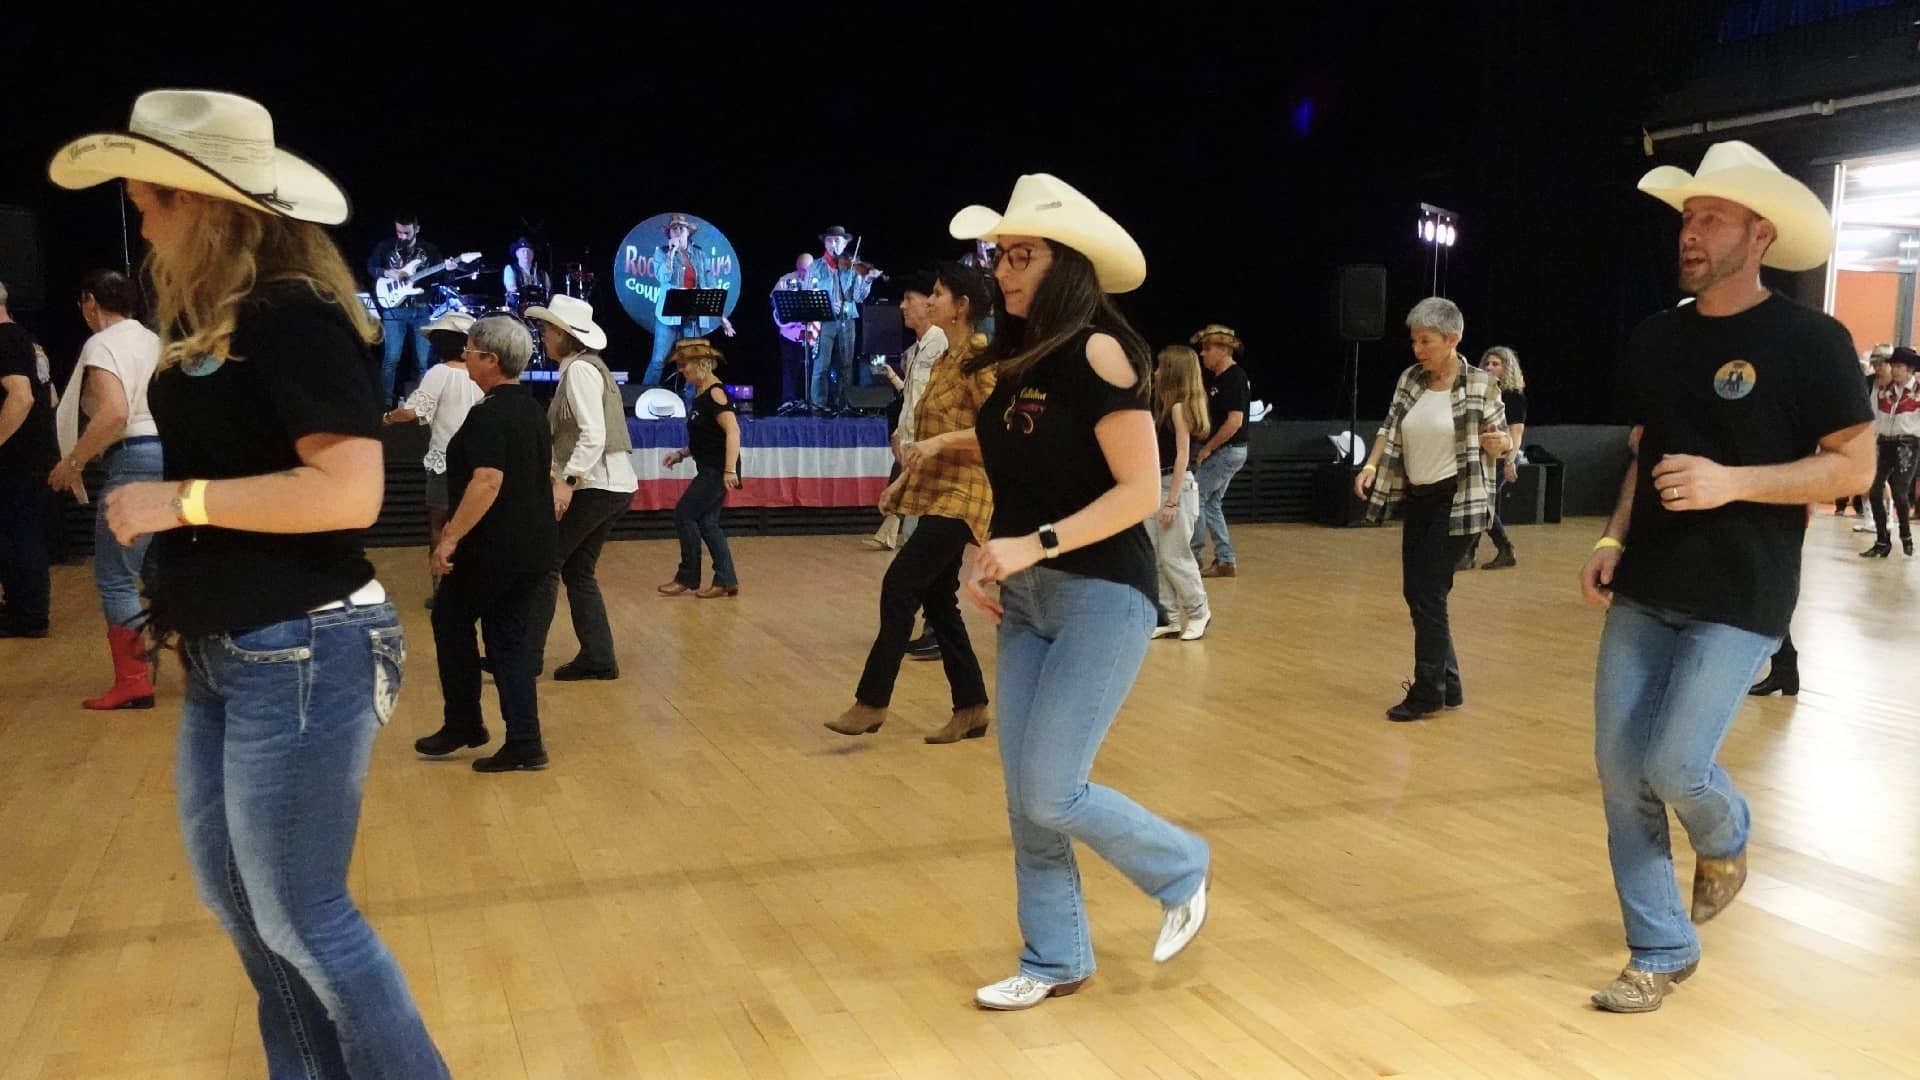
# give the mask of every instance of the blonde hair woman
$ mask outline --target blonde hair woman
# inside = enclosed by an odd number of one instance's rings
[[[1162,503],[1145,525],[1155,547],[1158,575],[1158,601],[1163,618],[1151,634],[1155,638],[1177,635],[1183,640],[1196,640],[1203,636],[1211,618],[1204,584],[1190,542],[1199,513],[1199,488],[1191,467],[1194,441],[1206,439],[1212,430],[1198,352],[1187,345],[1174,345],[1159,350],[1154,373],[1152,411],[1158,438]]]
[[[382,506],[384,468],[379,433],[380,396],[368,347],[375,335],[346,264],[321,226],[346,220],[346,197],[319,170],[273,145],[273,121],[261,105],[233,94],[175,90],[141,95],[127,132],[84,136],[59,152],[49,168],[54,182],[76,189],[124,177],[147,241],[163,347],[148,399],[162,439],[165,481],[126,484],[107,499],[108,524],[121,543],[154,533],[151,626],[176,635],[189,674],[180,723],[177,788],[185,845],[200,894],[228,930],[260,998],[258,1017],[270,1075],[448,1075],[396,962],[347,895],[347,879],[372,741],[393,710],[407,655],[401,625],[363,552],[361,535]],[[210,145],[223,151],[202,161],[195,153]]]
[[[1524,377],[1516,352],[1505,346],[1495,346],[1486,350],[1479,367],[1499,383],[1512,450],[1494,467],[1491,478],[1491,520],[1487,530],[1497,549],[1496,557],[1480,567],[1485,571],[1517,566],[1514,548],[1499,515],[1500,488],[1505,484],[1518,482],[1518,465],[1523,457],[1523,441],[1527,412]],[[1472,568],[1479,539],[1477,535],[1465,563],[1465,568]]]
[[[681,546],[681,559],[673,580],[658,587],[660,594],[672,596],[691,592],[700,599],[737,596],[738,580],[725,532],[719,523],[727,492],[743,486],[739,474],[741,431],[733,403],[714,372],[723,355],[703,337],[679,341],[669,357],[694,397],[687,421],[688,446],[668,453],[662,464],[669,469],[689,459],[696,465],[696,477],[675,506],[674,522]],[[703,539],[714,563],[712,586],[701,589],[701,544]]]

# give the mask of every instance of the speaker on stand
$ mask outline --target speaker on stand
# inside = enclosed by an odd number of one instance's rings
[[[1357,426],[1360,343],[1382,340],[1385,333],[1387,298],[1386,267],[1374,263],[1340,266],[1337,277],[1336,322],[1341,340],[1350,345],[1348,378],[1349,400],[1349,441],[1345,459],[1323,468],[1315,483],[1320,520],[1328,525],[1356,525],[1364,523],[1365,503],[1352,494],[1353,479],[1359,468]]]

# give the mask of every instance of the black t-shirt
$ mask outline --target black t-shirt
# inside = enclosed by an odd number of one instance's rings
[[[1208,395],[1209,413],[1216,431],[1226,423],[1229,412],[1241,412],[1241,425],[1223,446],[1245,446],[1248,442],[1248,428],[1247,421],[1250,408],[1250,380],[1243,366],[1236,362],[1217,375],[1203,370],[1203,380]]]
[[[735,412],[734,403],[724,395],[722,388],[717,384],[694,398],[688,417],[688,445],[697,470],[725,470],[726,433],[718,421],[721,414]]]
[[[304,282],[261,284],[239,308],[229,361],[206,359],[174,365],[159,372],[149,390],[149,404],[160,431],[167,480],[252,477],[300,467],[295,440],[315,433],[378,439],[381,401],[371,377],[368,350],[341,309],[320,299]],[[156,623],[185,634],[240,632],[291,619],[317,606],[343,599],[374,577],[358,531],[277,535],[189,525],[160,533],[153,543],[148,584]]]
[[[0,470],[42,472],[50,469],[59,456],[55,428],[51,368],[47,355],[26,329],[18,323],[0,323],[0,378],[19,375],[28,383],[30,408],[20,427],[0,445]],[[9,391],[0,386],[0,400],[4,400]]]
[[[976,430],[994,499],[991,538],[1031,535],[1040,525],[1055,523],[1076,513],[1116,485],[1094,431],[1097,421],[1115,411],[1149,408],[1144,385],[1119,388],[1101,378],[1084,355],[1090,330],[1081,332],[1018,378],[1003,375],[979,411]],[[1134,586],[1151,598],[1157,594],[1155,556],[1145,528],[1137,523],[1112,536],[1040,564],[1083,576],[1107,579]]]
[[[1790,463],[1813,454],[1821,437],[1870,421],[1870,410],[1858,391],[1858,369],[1848,331],[1838,321],[1776,295],[1733,317],[1704,317],[1691,305],[1648,318],[1631,336],[1624,372],[1629,423],[1645,426],[1636,463],[1639,472],[1626,547],[1615,577],[1615,591],[1633,600],[1771,636],[1784,635],[1797,600],[1806,507],[1736,502],[1710,511],[1665,510],[1651,472],[1666,454],[1698,455],[1731,467]]]
[[[1172,469],[1176,463],[1178,446],[1177,442],[1178,436],[1173,423],[1174,411],[1170,411],[1165,419],[1156,422],[1156,433],[1160,468],[1163,473]],[[1188,467],[1190,471],[1193,466],[1193,458],[1191,452],[1191,440],[1189,436],[1189,450]]]
[[[418,239],[411,246],[402,247],[396,239],[388,238],[377,245],[367,262],[368,276],[376,287],[388,269],[402,269],[410,262],[419,260],[415,273],[439,265],[445,261],[438,248],[430,242]],[[425,293],[407,298],[405,306],[430,304],[430,296]]]
[[[510,383],[493,387],[471,410],[446,449],[450,507],[457,510],[476,469],[489,468],[502,471],[502,486],[492,506],[455,549],[455,571],[547,572],[553,558],[557,537],[550,480],[551,442],[546,410],[522,384]]]
[[[1524,392],[1520,390],[1502,390],[1502,396],[1506,422],[1510,426],[1514,424],[1523,424],[1527,422],[1527,411],[1526,398]]]

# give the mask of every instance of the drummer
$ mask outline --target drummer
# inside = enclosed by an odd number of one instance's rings
[[[514,241],[510,249],[511,261],[502,273],[507,308],[515,315],[521,314],[525,306],[544,305],[551,297],[551,283],[547,272],[537,263],[533,246],[527,238],[522,237]]]

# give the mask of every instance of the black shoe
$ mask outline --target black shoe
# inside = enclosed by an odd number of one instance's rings
[[[49,623],[25,624],[9,620],[0,623],[0,638],[46,638],[49,634]]]
[[[1768,675],[1765,679],[1751,686],[1747,693],[1751,696],[1769,696],[1777,692],[1785,696],[1796,696],[1800,688],[1797,664],[1789,665],[1776,661],[1772,665]]]
[[[1891,542],[1887,540],[1880,540],[1868,549],[1860,553],[1859,558],[1888,558],[1891,552]]]
[[[1464,706],[1464,696],[1462,688],[1457,684],[1448,687],[1445,692],[1443,707],[1448,710],[1458,709]]]
[[[538,770],[547,767],[549,759],[542,745],[538,743],[515,743],[509,742],[492,756],[475,759],[472,766],[475,772],[492,773],[525,770]]]
[[[485,745],[490,737],[483,726],[473,731],[461,732],[444,725],[439,731],[417,740],[414,745],[417,753],[431,757],[440,757],[460,749]]]
[[[557,681],[614,680],[620,676],[617,667],[603,669],[586,667],[577,661],[571,661],[556,668],[552,678]]]
[[[1909,535],[1904,535],[1900,538],[1904,555],[1910,557],[1914,555],[1914,543],[1913,538]]]
[[[1481,570],[1491,570],[1515,567],[1517,563],[1513,549],[1509,547],[1501,550],[1497,553],[1496,557],[1480,567]]]
[[[936,660],[941,658],[942,653],[938,641],[932,632],[928,630],[919,637],[910,642],[907,647],[907,655],[916,660]]]
[[[1417,696],[1416,692],[1409,686],[1407,695],[1402,702],[1389,708],[1386,713],[1389,719],[1396,722],[1405,722],[1421,719],[1441,710],[1443,705],[1425,698]]]
[[[1476,566],[1476,554],[1470,550],[1463,553],[1456,564],[1456,571],[1462,571],[1473,570]]]

